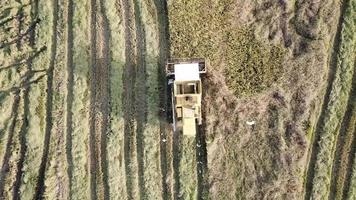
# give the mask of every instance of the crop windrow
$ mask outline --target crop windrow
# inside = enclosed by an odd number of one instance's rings
[[[342,124],[342,118],[346,111],[348,98],[349,98],[351,89],[353,73],[354,73],[354,61],[355,37],[354,33],[356,29],[354,20],[355,8],[355,1],[351,0],[345,0],[342,6],[337,33],[334,40],[334,51],[331,57],[329,77],[329,83],[324,100],[322,111],[317,124],[315,132],[315,139],[312,149],[310,161],[307,174],[305,199],[325,199],[329,197],[330,182],[330,178],[334,156],[336,139],[340,128]]]
[[[333,169],[331,175],[331,179],[329,199],[331,200],[336,199],[345,199],[350,185],[351,173],[353,162],[353,158],[355,153],[355,148],[353,147],[355,139],[354,130],[355,132],[356,116],[356,100],[355,102],[356,94],[356,74],[354,71],[353,86],[352,91],[350,94],[347,107],[340,130],[336,145],[336,148],[334,158]]]

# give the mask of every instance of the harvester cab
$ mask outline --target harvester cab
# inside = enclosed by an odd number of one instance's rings
[[[166,67],[166,72],[168,83],[169,107],[170,112],[169,115],[169,119],[172,123],[174,131],[182,131],[184,135],[191,136],[195,136],[196,134],[197,125],[201,125],[202,123],[201,103],[202,99],[202,88],[201,75],[206,73],[206,65],[204,59],[172,59],[167,62]]]

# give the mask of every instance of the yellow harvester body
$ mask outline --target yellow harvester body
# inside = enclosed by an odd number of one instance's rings
[[[174,62],[168,62],[167,67],[167,74],[172,76],[171,82],[172,86],[172,101],[173,121],[173,125],[175,130],[182,130],[183,135],[192,136],[196,136],[197,125],[202,125],[202,114],[201,110],[202,94],[202,84],[200,74],[205,73],[205,61],[201,59],[181,60],[178,59]]]

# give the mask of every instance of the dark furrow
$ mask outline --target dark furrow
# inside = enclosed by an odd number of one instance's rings
[[[132,170],[130,165],[132,161],[131,157],[131,153],[133,146],[133,142],[132,137],[134,137],[135,128],[134,127],[134,107],[135,97],[134,93],[135,89],[135,82],[136,76],[135,67],[134,46],[133,42],[134,38],[131,26],[134,24],[132,16],[132,9],[130,3],[126,0],[122,0],[121,3],[122,3],[124,24],[125,38],[125,59],[126,61],[122,78],[123,80],[123,89],[122,102],[124,117],[124,156],[126,179],[126,183],[127,199],[133,199],[133,185],[132,181],[133,177]]]
[[[101,75],[99,84],[100,88],[97,98],[97,102],[100,102],[101,105],[99,106],[101,115],[101,130],[96,134],[100,134],[100,146],[97,148],[100,148],[100,160],[102,179],[103,191],[104,199],[110,199],[110,191],[108,179],[108,174],[107,143],[107,134],[109,133],[111,125],[110,124],[110,112],[111,114],[110,105],[111,105],[110,98],[110,85],[111,81],[110,79],[111,63],[110,40],[111,38],[109,24],[108,20],[106,16],[105,4],[105,0],[100,0],[101,30],[100,45],[102,57],[98,66],[101,70]]]
[[[15,91],[14,98],[14,103],[13,103],[11,115],[12,119],[9,129],[5,152],[1,169],[0,174],[0,199],[2,199],[4,194],[3,195],[4,189],[6,176],[8,172],[9,168],[9,161],[11,156],[12,150],[12,146],[15,129],[18,116],[18,111],[20,99],[20,91],[19,89]]]
[[[166,120],[167,118],[167,93],[166,95],[167,90],[165,74],[165,63],[169,56],[169,33],[168,26],[169,28],[168,19],[168,13],[167,2],[164,0],[154,0],[154,4],[157,12],[158,27],[159,37],[159,47],[158,74],[159,96],[159,107],[160,129],[160,164],[162,179],[162,199],[166,200],[170,199],[171,193],[170,187],[167,182],[168,168],[169,164],[167,161],[167,150],[168,150],[166,142],[167,138]]]
[[[89,120],[89,164],[90,180],[90,184],[91,200],[97,200],[96,174],[96,170],[97,166],[96,159],[96,153],[95,128],[96,128],[95,121],[95,103],[96,97],[95,99],[96,93],[95,95],[96,87],[96,58],[97,54],[96,49],[96,44],[97,40],[96,29],[97,22],[96,20],[97,14],[96,16],[97,9],[96,0],[90,0],[90,58],[90,68],[89,72],[90,84],[89,82],[90,88],[90,97]]]
[[[136,147],[137,153],[138,175],[138,184],[140,196],[141,200],[147,199],[145,186],[144,171],[144,132],[145,126],[147,122],[147,80],[145,54],[146,56],[146,44],[145,31],[141,15],[141,9],[138,1],[134,0],[135,25],[136,27],[136,48],[137,56],[136,60],[137,66],[136,70],[135,101],[136,108],[135,109],[135,115],[137,124],[136,131]]]
[[[21,44],[22,40],[21,33],[23,25],[23,20],[24,16],[23,7],[20,7],[17,14],[17,23],[18,21],[17,34],[18,38],[21,38],[18,40],[16,40],[16,46],[18,50],[21,50],[21,46],[23,46]],[[21,1],[20,2],[21,4]]]
[[[174,132],[172,144],[173,164],[173,181],[174,179],[173,188],[173,199],[176,200],[181,199],[180,194],[180,172],[179,167],[182,155],[180,151],[181,141],[183,138],[181,137],[182,133],[183,132],[177,131],[175,132]]]
[[[208,188],[208,176],[207,172],[208,168],[207,157],[207,152],[206,139],[205,130],[206,122],[205,115],[204,102],[202,102],[202,125],[198,126],[197,130],[196,141],[196,147],[197,169],[197,198],[198,200],[203,199],[209,199],[208,196],[209,189]],[[203,92],[202,97],[203,100],[205,95],[205,94]],[[204,86],[204,81],[203,84]]]
[[[306,176],[306,181],[304,191],[305,189],[304,199],[309,200],[311,197],[312,187],[313,189],[314,169],[316,164],[317,156],[319,149],[318,143],[320,139],[320,130],[323,125],[324,117],[327,110],[328,104],[330,98],[330,94],[332,89],[332,86],[334,82],[337,65],[337,54],[340,48],[340,40],[344,16],[347,5],[348,0],[344,0],[341,5],[340,14],[338,21],[337,28],[335,36],[333,40],[333,47],[330,53],[329,62],[329,69],[327,81],[327,86],[322,105],[321,113],[320,113],[313,136],[312,141],[312,146],[310,152],[310,157],[307,169]]]
[[[68,165],[67,171],[67,175],[69,180],[68,183],[69,192],[68,197],[70,199],[72,198],[73,168],[72,141],[73,127],[72,123],[72,119],[73,115],[72,111],[74,95],[73,91],[74,91],[74,75],[73,52],[73,15],[74,9],[73,0],[67,0],[67,6],[66,25],[67,29],[66,30],[66,62],[67,76],[67,80],[66,111],[66,147],[67,167]]]
[[[53,123],[52,119],[53,101],[53,78],[54,74],[55,60],[57,49],[57,36],[58,14],[58,0],[53,0],[53,16],[52,27],[51,50],[51,54],[47,78],[47,88],[46,111],[46,119],[45,136],[43,146],[44,146],[42,156],[41,163],[39,168],[37,184],[35,193],[33,199],[38,200],[43,198],[43,194],[45,190],[44,185],[45,179],[45,175],[48,159],[49,148],[51,136],[52,127]]]

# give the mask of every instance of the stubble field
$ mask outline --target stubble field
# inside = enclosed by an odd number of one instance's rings
[[[0,199],[312,199],[356,199],[356,169],[356,103],[355,53],[356,39],[356,0],[288,1],[177,0],[168,1],[162,0],[2,0],[0,7]],[[204,57],[208,63],[208,73],[203,78],[203,123],[194,139],[173,131],[167,120],[167,86],[164,69],[167,58]]]

